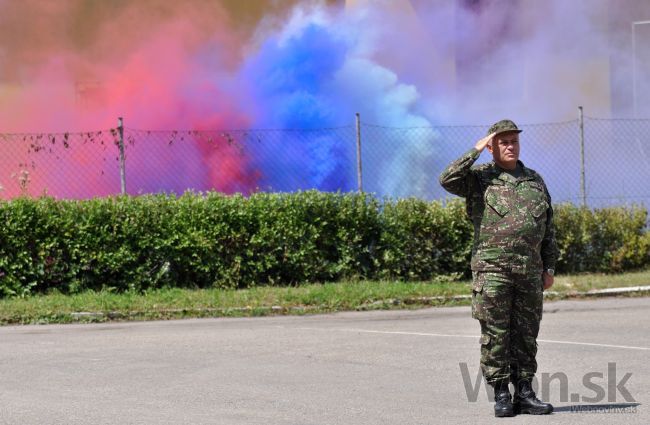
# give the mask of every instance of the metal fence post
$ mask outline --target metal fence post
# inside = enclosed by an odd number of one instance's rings
[[[636,27],[639,25],[645,25],[650,24],[650,20],[646,20],[644,21],[636,21],[632,22],[631,26],[632,40],[632,89],[633,111],[633,117],[638,119],[638,115],[637,86],[638,86],[637,81],[637,46]]]
[[[580,178],[582,205],[583,207],[587,207],[586,196],[585,169],[585,162],[584,139],[584,120],[583,107],[579,106],[579,117],[580,139],[580,146],[581,168],[581,180]]]
[[[121,194],[124,195],[126,194],[126,188],[125,165],[125,160],[124,137],[124,133],[123,118],[119,116],[118,120],[118,124],[119,138],[118,142],[120,165]]]
[[[359,193],[363,193],[362,172],[362,167],[361,144],[361,131],[360,114],[356,112],[356,136],[357,158],[357,171],[358,189]]]

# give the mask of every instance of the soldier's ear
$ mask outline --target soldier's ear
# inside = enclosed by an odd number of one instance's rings
[[[491,154],[493,151],[493,144],[495,140],[494,141],[494,138],[487,143],[486,147]]]

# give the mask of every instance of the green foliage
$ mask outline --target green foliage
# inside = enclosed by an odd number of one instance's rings
[[[390,279],[427,280],[437,275],[460,271],[467,268],[471,253],[472,228],[465,216],[463,203],[457,200],[452,201],[445,208],[439,201],[427,202],[413,198],[394,201],[385,201],[381,217],[382,229],[379,251],[382,255],[377,257],[380,278]]]
[[[0,297],[18,297],[55,291],[67,294],[89,290],[141,292],[158,288],[180,287],[199,288],[245,288],[263,285],[296,285],[308,282],[325,282],[349,279],[431,280],[438,276],[467,274],[472,241],[472,227],[466,218],[463,201],[453,200],[446,203],[409,199],[380,201],[369,195],[309,192],[288,194],[255,193],[249,197],[224,195],[212,192],[203,194],[189,192],[179,196],[165,194],[94,199],[83,201],[21,198],[0,202]],[[556,210],[557,235],[562,255],[557,269],[562,272],[618,271],[650,265],[650,235],[646,231],[647,212],[640,208],[611,208],[592,211],[562,204]]]
[[[556,206],[554,217],[559,248],[561,252],[557,268],[560,273],[591,272],[616,272],[643,267],[650,264],[650,234],[647,230],[647,209],[640,207],[615,207],[592,210],[567,204]]]

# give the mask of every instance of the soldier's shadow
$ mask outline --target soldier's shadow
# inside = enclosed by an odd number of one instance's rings
[[[562,413],[566,412],[573,413],[635,413],[637,406],[642,405],[639,403],[607,403],[605,404],[582,404],[554,407],[553,413]]]

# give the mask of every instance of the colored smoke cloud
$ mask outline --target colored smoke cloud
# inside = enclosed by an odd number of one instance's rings
[[[412,111],[419,97],[416,88],[401,82],[393,72],[372,60],[369,49],[370,41],[363,29],[377,25],[373,17],[362,10],[358,13],[333,12],[321,8],[307,9],[297,8],[286,26],[274,34],[265,37],[257,55],[251,57],[244,65],[242,75],[246,81],[256,81],[255,103],[263,111],[255,117],[254,126],[278,128],[327,128],[353,123],[355,113],[360,113],[365,122],[378,123],[389,126],[431,126],[430,121]],[[303,182],[306,188],[315,187],[324,190],[351,190],[355,188],[355,141],[353,133],[344,137],[320,136],[305,140],[303,133],[295,137],[287,136],[278,142],[259,147],[257,158],[260,168],[282,156],[297,166],[289,174]],[[390,136],[369,141],[365,175],[368,181],[366,189],[376,193],[396,196],[425,195],[428,183],[413,180],[412,176],[426,174],[433,153],[432,140],[421,139],[418,143],[407,145]],[[269,175],[268,186],[282,191],[301,186],[282,187],[283,174],[292,167],[288,163],[286,167],[278,167],[275,174]],[[388,152],[392,155],[386,158],[382,154]]]
[[[29,25],[27,38],[36,44],[23,45],[19,42],[0,65],[4,77],[10,82],[0,109],[2,132],[69,132],[116,128],[118,115],[125,117],[127,128],[200,130],[247,126],[248,119],[231,87],[227,83],[239,53],[235,47],[243,44],[229,29],[228,18],[216,3],[197,2],[189,9],[171,2],[148,2],[126,3],[114,11],[107,2],[94,18],[77,10],[89,4],[83,1],[47,2],[47,8],[31,15],[37,2],[27,2],[23,7],[7,2],[2,26],[8,33],[12,26]],[[255,177],[245,174],[247,160],[233,151],[211,148],[188,137],[182,146],[170,148],[167,140],[146,140],[147,146],[135,143],[127,148],[128,164],[131,171],[132,192],[166,190],[182,191],[192,187],[200,189],[218,187],[217,182],[234,182],[255,185]],[[101,169],[108,156],[114,162],[115,152],[106,153],[103,145],[83,150],[85,164],[71,152],[60,163],[42,154],[37,166],[31,169],[32,194],[39,194],[38,188],[47,187],[49,192],[58,196],[81,197],[116,193],[115,166],[109,177],[96,172],[82,173],[83,179],[94,178],[84,189],[78,187],[80,164],[87,169]],[[7,180],[6,170],[15,170],[17,163],[27,164],[34,161],[24,145],[18,146],[13,142],[11,155],[4,156],[0,165]],[[47,24],[55,25],[51,40],[39,33],[34,24],[47,28]],[[3,196],[16,196],[18,187],[8,188]],[[216,167],[212,165],[237,162],[238,166]],[[80,32],[79,39],[71,39],[68,32]],[[239,188],[238,184],[226,184],[225,190]],[[92,28],[87,28],[84,18],[92,21]],[[12,11],[23,19],[13,20]]]
[[[71,139],[69,149],[52,142],[36,155],[16,136],[5,142],[0,167],[1,197],[10,198],[22,193],[17,179],[22,171],[30,172],[30,193],[37,196],[45,187],[51,195],[74,198],[114,194],[119,191],[114,136],[105,130],[115,127],[117,116],[124,116],[127,129],[127,172],[129,193],[215,189],[226,193],[262,190],[292,191],[297,189],[356,190],[354,116],[359,112],[365,124],[363,138],[365,190],[381,195],[435,197],[435,171],[474,141],[444,137],[430,127],[445,124],[486,124],[507,116],[521,123],[573,120],[577,105],[586,105],[591,116],[630,115],[629,59],[622,52],[629,50],[629,21],[650,12],[643,1],[578,0],[574,1],[423,0],[359,1],[349,8],[339,1],[300,1],[270,2],[264,7],[233,0],[190,0],[181,2],[116,0],[108,2],[65,0],[53,2],[0,0],[0,133],[59,133],[104,130],[100,142],[88,143],[88,138]],[[397,129],[382,130],[372,124],[396,128],[422,128],[414,138]],[[244,129],[231,144],[230,135],[215,130]],[[174,136],[145,130],[180,130]],[[300,131],[260,131],[256,129],[288,129]],[[648,76],[640,72],[639,88]],[[214,135],[192,133],[214,130]]]

